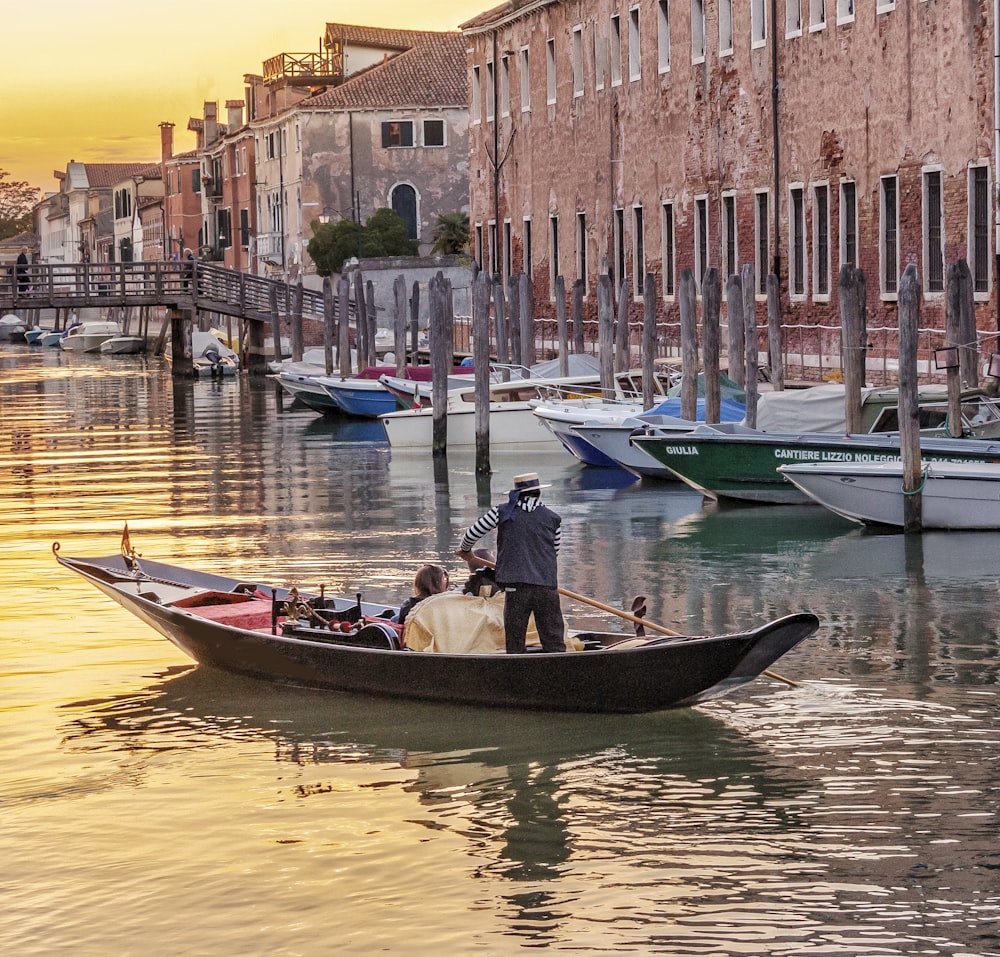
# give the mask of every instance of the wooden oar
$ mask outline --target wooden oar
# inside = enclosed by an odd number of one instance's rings
[[[591,606],[648,628],[667,636],[679,638],[687,637],[681,633],[674,631],[647,619],[616,608],[583,595],[558,587],[558,593],[563,596]],[[761,673],[775,680],[780,681],[792,687],[798,687],[797,683],[770,670],[765,670]],[[477,561],[484,567],[496,568],[495,564],[477,557]],[[464,555],[456,553],[464,559]]]

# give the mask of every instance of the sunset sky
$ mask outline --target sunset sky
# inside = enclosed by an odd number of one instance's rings
[[[338,22],[408,29],[448,30],[496,4],[495,0],[430,0],[416,4],[398,0],[369,0],[362,7],[314,0],[215,0],[173,0],[169,5],[147,6],[131,0],[102,0],[98,5],[69,0],[20,3],[3,32],[4,89],[0,97],[0,169],[47,192],[58,188],[52,171],[65,169],[67,162],[135,162],[159,160],[159,122],[175,122],[175,150],[193,149],[195,137],[185,129],[190,116],[201,116],[205,100],[217,100],[223,117],[225,99],[243,99],[243,74],[260,72],[263,60],[280,52],[318,51],[326,22]]]

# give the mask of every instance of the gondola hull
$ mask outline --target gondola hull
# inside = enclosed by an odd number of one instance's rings
[[[288,635],[266,622],[273,601],[245,596],[248,586],[237,580],[144,560],[136,572],[121,555],[94,559],[66,558],[54,547],[58,562],[86,579],[201,664],[234,673],[286,684],[362,694],[517,709],[603,713],[640,713],[687,705],[729,692],[761,675],[771,664],[815,631],[819,623],[814,614],[794,614],[742,633],[704,637],[656,638],[641,642],[622,634],[581,633],[591,650],[559,654],[441,654],[358,646],[351,637],[334,634]],[[200,596],[240,598],[237,604],[224,606],[244,619],[236,624],[204,616],[211,610],[197,606]],[[384,606],[361,604],[361,612],[372,617],[384,612]],[[274,590],[278,602],[288,598],[287,589]],[[340,599],[343,609],[355,604],[354,599]],[[272,592],[249,586],[258,596]]]

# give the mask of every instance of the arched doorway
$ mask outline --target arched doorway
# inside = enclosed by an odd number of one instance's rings
[[[408,238],[418,240],[417,219],[417,199],[415,190],[412,186],[405,184],[398,184],[393,189],[391,199],[392,208],[406,224]]]

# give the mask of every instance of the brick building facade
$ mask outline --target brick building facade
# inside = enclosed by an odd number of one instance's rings
[[[643,0],[633,3],[537,1],[497,7],[462,25],[470,50],[470,216],[479,264],[504,276],[526,270],[533,278],[537,316],[551,315],[555,275],[585,282],[585,313],[596,314],[596,278],[605,261],[614,279],[632,282],[634,317],[640,314],[643,275],[655,273],[661,321],[677,321],[677,285],[688,268],[698,281],[714,265],[725,279],[747,263],[755,265],[758,299],[763,303],[768,272],[779,277],[781,317],[786,325],[840,326],[837,278],[843,263],[865,270],[869,327],[895,327],[897,282],[908,263],[917,264],[925,295],[921,326],[943,328],[946,270],[961,257],[972,271],[979,330],[996,330],[995,265],[993,5],[973,0]]]

